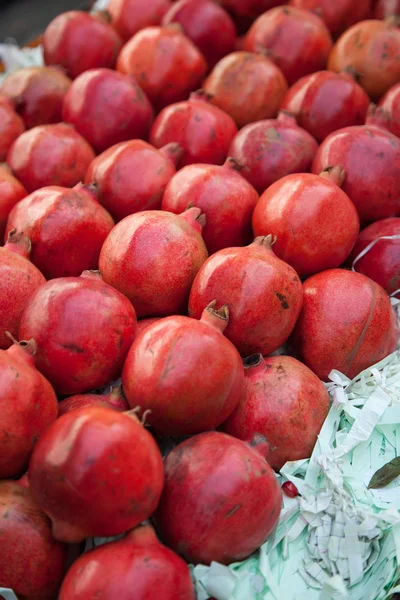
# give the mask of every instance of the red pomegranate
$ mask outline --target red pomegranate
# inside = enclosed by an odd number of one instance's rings
[[[30,239],[22,234],[12,230],[4,247],[0,247],[0,321],[1,325],[0,332],[0,349],[8,349],[12,344],[12,340],[5,334],[6,330],[14,337],[18,337],[18,329],[22,313],[28,301],[34,292],[45,280],[44,276],[29,260],[31,249]]]
[[[400,139],[389,132],[386,127],[385,114],[381,108],[370,114],[366,121],[366,125],[349,127],[333,132],[321,145],[315,157],[313,168],[313,173],[319,173],[331,165],[341,165],[346,174],[342,190],[348,195],[355,205],[362,223],[373,221],[392,216],[400,215],[400,192],[399,183],[400,161]]]
[[[0,586],[7,588],[12,588],[19,598],[50,600],[54,598],[62,581],[66,569],[67,555],[67,547],[52,538],[50,521],[33,500],[30,490],[19,485],[18,481],[0,481],[0,529],[2,533],[2,543],[0,547]]]
[[[161,207],[164,210],[178,214],[185,210],[190,203],[199,208],[206,215],[206,222],[202,234],[208,250],[210,254],[227,247],[248,245],[252,239],[251,217],[258,200],[258,195],[254,188],[240,175],[241,167],[235,160],[228,158],[223,166],[198,164],[190,165],[180,170],[170,181],[165,190]]]
[[[27,192],[23,186],[12,174],[11,170],[7,164],[0,164],[0,245],[4,238],[8,216],[14,206],[23,198],[27,195]]]
[[[195,593],[188,566],[180,557],[159,542],[152,527],[145,524],[129,532],[123,539],[100,546],[81,556],[69,570],[60,591],[59,600],[86,600],[95,596],[107,598],[122,598],[126,600],[195,600]]]
[[[308,132],[297,126],[295,119],[288,114],[281,112],[277,119],[259,121],[245,126],[233,139],[227,154],[235,159],[244,167],[241,173],[256,189],[260,193],[264,192],[272,183],[291,173],[299,173],[309,171],[318,148],[317,142]]]
[[[211,97],[211,102],[226,112],[235,120],[236,124],[240,127],[252,122],[276,117],[278,110],[287,88],[286,80],[279,68],[267,57],[249,52],[233,52],[224,58],[216,65],[204,84],[204,89]]]
[[[159,150],[141,140],[130,140],[111,147],[93,160],[87,171],[85,179],[87,184],[96,184],[96,194],[100,203],[110,212],[117,222],[127,216],[139,211],[156,209],[160,208],[163,193],[166,186],[175,173],[183,151],[178,144],[172,143],[167,145]]]
[[[230,318],[225,334],[234,344],[243,357],[256,352],[266,355],[279,348],[287,339],[292,331],[300,312],[302,304],[302,286],[299,278],[294,269],[277,257],[272,250],[272,236],[256,238],[252,244],[243,248],[227,248],[214,254],[206,261],[194,280],[189,299],[189,315],[198,319],[207,305],[215,298],[218,306],[225,304],[229,306]]]
[[[112,386],[110,390],[107,394],[84,394],[71,396],[58,403],[58,417],[86,406],[103,406],[122,412],[129,410],[129,405],[123,395],[121,385],[114,388]]]
[[[200,209],[193,207],[179,215],[161,211],[145,211],[128,216],[115,226],[104,243],[99,260],[99,267],[105,282],[122,292],[132,302],[139,317],[164,316],[178,314],[185,310],[191,285],[198,271],[209,255],[201,235],[203,219]]]
[[[148,327],[162,318],[158,317],[149,317],[151,318],[146,318],[138,320],[137,324],[136,337],[136,338]]]
[[[332,45],[332,40],[328,30],[322,20],[316,15],[308,11],[292,7],[278,6],[261,15],[253,24],[245,38],[244,49],[250,52],[258,52],[267,51],[269,58],[275,62],[282,71],[290,86],[301,77],[325,68]]]
[[[84,272],[82,276],[55,279],[40,286],[32,296],[23,313],[19,330],[20,338],[27,339],[34,338],[38,346],[36,361],[37,368],[47,377],[59,394],[78,394],[104,386],[119,377],[125,359],[135,335],[136,327],[135,311],[129,301],[115,289],[107,285],[94,273]]]
[[[98,202],[96,196],[91,187],[78,184],[73,189],[57,186],[50,186],[37,190],[18,203],[12,210],[8,219],[7,232],[13,229],[24,232],[30,237],[32,244],[31,260],[47,279],[69,276],[78,276],[86,269],[96,269],[101,248],[104,241],[115,224],[109,214]]]
[[[281,104],[281,109],[287,111],[295,117],[298,124],[320,142],[324,140],[330,133],[344,127],[364,124],[370,102],[368,95],[356,82],[350,74],[344,73],[337,74],[330,71],[320,71],[300,79],[287,92]]]
[[[379,104],[379,108],[380,107],[388,114],[387,127],[389,131],[398,137],[400,137],[400,81],[399,83],[390,88],[388,92],[384,95]]]
[[[309,278],[303,285],[304,298],[302,311],[296,325],[292,338],[293,348],[304,363],[315,372],[320,379],[327,381],[332,368],[338,370],[352,379],[363,370],[378,362],[396,349],[399,333],[393,308],[385,291],[376,283],[364,275],[342,269],[334,269],[321,272]]]
[[[209,565],[212,561],[227,564],[245,559],[259,547],[273,530],[279,518],[282,500],[281,491],[274,474],[264,457],[265,443],[247,444],[223,433],[209,432],[194,436],[175,447],[165,459],[165,486],[155,517],[156,526],[163,540],[174,550],[185,557],[188,562]]]
[[[252,19],[260,15],[266,11],[285,2],[285,0],[221,0],[221,5],[238,17],[245,17]]]
[[[360,225],[356,209],[348,196],[340,188],[346,174],[338,166],[322,172],[320,176],[312,174],[295,174],[286,176],[273,184],[262,194],[253,214],[253,231],[256,236],[271,234],[277,237],[273,250],[275,254],[294,268],[301,278],[323,270],[340,266],[349,255],[357,239]]]
[[[250,442],[257,434],[265,437],[269,443],[268,464],[278,472],[287,461],[294,461],[310,457],[330,407],[329,396],[323,384],[313,372],[297,360],[288,356],[275,356],[264,359],[261,354],[256,354],[244,359],[245,375],[245,391],[238,405],[223,426],[223,431],[240,439]]]
[[[375,7],[375,19],[386,19],[393,16],[397,17],[400,16],[400,0],[377,0]]]
[[[77,131],[87,140],[98,153],[117,143],[134,138],[147,138],[153,121],[153,110],[147,98],[133,78],[109,69],[102,68],[89,70],[77,77],[66,95],[63,106],[63,120],[75,126]]]
[[[70,77],[74,78],[85,71],[94,68],[113,68],[123,42],[115,30],[104,17],[105,13],[90,14],[83,11],[67,11],[54,18],[47,27],[43,36],[43,48],[45,65],[61,65]]]
[[[174,24],[166,27],[146,27],[133,36],[122,49],[117,59],[117,70],[125,74],[133,75],[157,111],[170,104],[186,99],[189,93],[198,87],[207,70],[207,64],[201,53],[188,37],[183,34],[179,25]]]
[[[290,0],[289,4],[294,7],[311,11],[320,16],[333,36],[337,36],[354,24],[369,17],[371,9],[371,0],[343,0],[337,0],[334,4],[329,0]]]
[[[207,94],[200,90],[190,95],[189,99],[164,108],[157,117],[150,132],[150,142],[158,148],[172,142],[178,142],[183,149],[183,155],[181,161],[181,166],[197,163],[223,164],[227,157],[229,145],[237,132],[237,128],[232,118],[226,113],[210,103]]]
[[[135,34],[142,29],[149,26],[159,25],[165,12],[171,7],[171,0],[110,0],[107,5],[107,10],[110,14],[112,18],[112,25],[118,32],[124,41],[128,41]]]
[[[16,139],[24,132],[25,128],[23,120],[15,111],[13,103],[5,96],[0,96],[0,161],[4,161],[10,148]]]
[[[23,133],[12,145],[7,156],[7,160],[14,173],[28,191],[32,192],[44,186],[55,185],[72,187],[84,179],[87,168],[95,156],[93,150],[82,136],[71,126],[63,123],[39,126]]]
[[[154,439],[133,414],[119,412],[100,406],[83,407],[59,418],[39,440],[32,455],[29,467],[30,487],[34,498],[52,522],[52,532],[55,539],[71,543],[80,542],[90,536],[111,536],[118,535],[136,526],[151,515],[157,506],[163,486],[163,472],[162,457]]]
[[[384,288],[389,295],[394,293],[400,290],[400,218],[389,218],[374,222],[361,232],[351,255],[354,270],[369,277]]]
[[[31,128],[40,125],[60,122],[63,100],[66,93],[72,82],[60,68],[46,67],[29,67],[18,69],[7,76],[0,88],[0,92],[14,101],[17,110],[23,119],[26,127]]]

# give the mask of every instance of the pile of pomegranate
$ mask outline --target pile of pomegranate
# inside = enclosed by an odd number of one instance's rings
[[[325,384],[334,369],[352,378],[397,349],[399,330],[391,297],[400,297],[400,3],[393,0],[110,0],[107,13],[66,12],[53,19],[42,36],[45,66],[24,68],[7,75],[0,88],[0,294],[0,587],[13,589],[19,600],[195,600],[189,564],[231,563],[247,558],[263,544],[279,522],[283,494],[294,497],[298,490],[276,476],[286,462],[309,458],[331,405]],[[84,553],[86,537],[115,537],[112,541]],[[166,438],[172,450],[163,454]]]

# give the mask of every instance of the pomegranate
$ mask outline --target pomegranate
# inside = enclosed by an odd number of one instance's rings
[[[6,97],[2,96],[0,98],[0,161],[4,161],[10,148],[14,142],[25,130],[24,123],[21,117],[15,112],[13,104]]]
[[[245,126],[233,139],[227,154],[235,159],[244,167],[241,173],[256,189],[260,193],[264,192],[271,184],[289,174],[309,171],[318,148],[317,142],[309,133],[297,126],[295,119],[288,114],[281,112],[277,119],[259,121]]]
[[[400,82],[389,89],[389,90],[380,101],[379,105],[388,115],[387,127],[389,131],[398,137],[400,137]]]
[[[100,203],[112,214],[116,221],[120,220],[129,215],[139,211],[156,209],[160,208],[163,193],[166,186],[175,173],[183,151],[178,144],[169,144],[159,150],[141,140],[130,140],[111,147],[93,160],[87,171],[85,179],[87,184],[94,183],[97,188],[96,194]]]
[[[63,120],[75,126],[77,130],[92,146],[96,152],[101,152],[113,145],[132,138],[147,138],[153,119],[153,110],[148,100],[134,79],[110,69],[101,68],[89,70],[77,77],[66,95],[63,106]]]
[[[374,20],[364,20],[352,26],[338,40],[333,48],[329,58],[328,68],[336,73],[347,70],[355,74],[358,82],[373,100],[377,100],[388,91],[390,87],[399,82],[400,78],[400,31],[393,22]]]
[[[273,530],[279,518],[282,500],[281,491],[274,474],[264,457],[266,444],[256,440],[250,445],[223,433],[207,432],[193,437],[176,446],[165,459],[165,486],[155,517],[156,526],[163,540],[174,550],[185,557],[188,562],[209,564],[213,561],[226,564],[245,559],[259,547]]]
[[[136,337],[137,337],[148,327],[162,318],[158,317],[150,317],[152,318],[148,318],[140,319],[137,323]]]
[[[170,104],[186,99],[189,93],[198,87],[207,70],[207,64],[201,53],[188,37],[183,34],[179,25],[174,24],[166,27],[146,27],[133,36],[122,49],[118,57],[117,70],[125,74],[133,75],[157,111]]]
[[[211,102],[228,113],[235,121],[239,127],[258,120],[276,117],[280,104],[287,89],[287,84],[285,78],[279,68],[267,57],[243,51],[233,52],[224,58],[216,65],[204,84],[204,89],[211,97]]]
[[[378,0],[375,6],[375,19],[386,19],[390,17],[400,17],[400,0]]]
[[[47,279],[59,277],[80,275],[84,269],[96,269],[101,248],[104,241],[115,224],[109,213],[99,204],[91,187],[78,184],[72,189],[56,186],[45,187],[34,192],[19,202],[12,210],[8,218],[7,232],[13,229],[24,232],[30,237],[32,244],[31,260]]]
[[[19,327],[20,338],[27,339],[34,338],[38,346],[36,361],[37,368],[50,380],[58,394],[78,394],[101,387],[114,380],[120,375],[124,361],[135,335],[136,327],[135,311],[130,303],[123,295],[105,283],[94,273],[84,272],[82,276],[55,279],[40,286],[32,296],[23,313]]]
[[[376,222],[368,226],[361,232],[351,255],[351,259],[355,270],[369,277],[384,288],[389,295],[394,293],[400,290],[400,218],[388,218]]]
[[[53,539],[51,532],[50,521],[33,500],[30,490],[22,486],[16,481],[0,481],[0,529],[2,533],[2,543],[0,547],[0,586],[13,589],[17,596],[26,600],[33,598],[45,600],[53,598],[62,582],[66,566],[67,556],[67,549],[65,545]]]
[[[267,457],[269,465],[278,472],[287,461],[293,461],[310,457],[330,407],[329,396],[323,384],[311,370],[294,358],[287,356],[275,356],[264,359],[261,354],[256,354],[244,359],[245,375],[245,391],[238,405],[223,426],[223,431],[240,439],[250,442],[256,434],[261,434],[267,439],[270,449]]]
[[[180,313],[185,310],[191,285],[196,274],[209,255],[201,235],[203,219],[200,209],[192,207],[180,215],[159,211],[145,211],[128,216],[115,226],[104,243],[99,260],[99,267],[105,282],[122,292],[132,302],[139,317],[164,316]]]
[[[7,164],[0,164],[0,244],[4,238],[8,216],[14,206],[23,198],[27,195],[27,192],[23,186],[12,174],[11,170]]]
[[[58,403],[58,415],[61,416],[64,414],[71,412],[86,406],[100,405],[122,412],[129,410],[129,406],[123,395],[121,385],[114,388],[112,386],[110,390],[107,394],[86,394],[71,396]]]
[[[281,108],[293,115],[299,125],[321,143],[330,133],[344,127],[364,124],[370,102],[368,95],[355,81],[353,77],[347,73],[336,74],[329,71],[319,71],[298,80],[288,91],[281,104]]]
[[[159,542],[152,527],[145,524],[129,532],[123,539],[100,546],[83,555],[73,564],[64,581],[58,600],[85,600],[96,596],[107,598],[122,598],[126,600],[148,600],[153,597],[159,600],[195,600],[195,592],[188,567],[182,559]]]
[[[47,27],[43,36],[43,48],[45,65],[61,65],[71,78],[75,78],[83,72],[93,68],[113,68],[122,45],[122,41],[118,34],[103,16],[105,13],[90,14],[86,12],[74,10],[62,13],[53,19]]]
[[[400,139],[387,131],[384,111],[380,109],[370,114],[366,121],[366,125],[349,127],[333,132],[321,145],[315,157],[313,165],[313,173],[319,173],[332,164],[340,164],[345,171],[346,175],[343,185],[343,190],[350,198],[356,206],[361,222],[373,221],[392,216],[400,215],[400,191],[398,178],[400,170]]]
[[[266,355],[280,347],[287,339],[292,331],[300,312],[302,304],[302,286],[299,278],[293,268],[278,258],[272,251],[272,236],[256,238],[252,244],[243,248],[226,248],[214,254],[206,261],[194,280],[189,299],[189,315],[199,319],[204,309],[215,298],[218,305],[225,304],[230,308],[230,318],[225,333],[243,356],[258,352]]]
[[[285,3],[285,0],[221,0],[221,4],[228,10],[237,16],[252,19],[260,15],[271,8]]]
[[[91,406],[63,415],[48,429],[38,442],[32,455],[29,467],[30,487],[34,498],[52,521],[52,532],[55,539],[72,543],[81,541],[90,536],[111,536],[118,535],[139,524],[153,513],[158,503],[163,485],[163,468],[161,454],[152,436],[132,414],[119,412],[100,406]]]
[[[29,260],[31,245],[30,238],[12,230],[4,247],[0,247],[0,321],[1,325],[0,332],[0,349],[5,349],[11,346],[12,342],[5,332],[7,331],[13,336],[17,338],[20,319],[23,311],[28,301],[34,292],[45,280],[44,276]]]
[[[332,35],[336,37],[355,23],[368,18],[371,10],[371,0],[343,0],[337,0],[334,4],[329,0],[290,0],[289,4],[294,7],[311,11],[320,16]]]
[[[169,106],[160,112],[154,123],[150,133],[150,142],[158,148],[172,142],[178,142],[183,149],[183,155],[181,161],[181,166],[197,163],[223,164],[227,157],[229,145],[237,132],[237,128],[232,118],[222,110],[210,103],[208,95],[200,89],[199,91],[190,95],[189,99]]]
[[[317,15],[298,8],[283,6],[278,6],[261,15],[251,27],[245,38],[244,49],[250,52],[256,52],[267,51],[269,58],[275,62],[282,71],[290,85],[305,75],[325,68],[332,45],[332,40],[328,30],[323,22]]]
[[[7,156],[7,161],[17,177],[28,191],[32,192],[42,187],[50,185],[56,185],[71,187],[83,180],[88,166],[95,156],[92,149],[83,137],[76,132],[72,126],[63,123],[39,126],[23,133],[12,145]]]
[[[253,229],[256,236],[272,234],[278,238],[274,246],[274,253],[294,268],[301,278],[323,270],[340,266],[349,255],[357,239],[360,225],[356,209],[348,196],[340,188],[345,175],[338,166],[322,172],[320,176],[312,174],[295,174],[286,176],[273,184],[262,194],[253,214]]]
[[[320,379],[327,381],[332,369],[336,369],[352,379],[363,370],[378,362],[396,349],[399,333],[394,312],[389,298],[383,288],[367,277],[361,274],[341,269],[334,269],[321,272],[309,278],[303,285],[304,296],[303,307],[292,337],[293,348],[304,363],[315,372]]]
[[[118,32],[124,41],[127,41],[140,30],[148,26],[159,25],[164,14],[171,7],[171,0],[110,0],[107,5],[107,10],[110,14],[112,18],[112,25]]]
[[[228,158],[223,166],[197,164],[184,167],[171,179],[165,190],[162,202],[162,209],[178,214],[185,210],[190,203],[200,208],[207,218],[203,231],[203,238],[210,254],[227,247],[248,245],[252,239],[251,217],[258,200],[258,195],[254,188],[240,175],[241,167],[234,159]]]

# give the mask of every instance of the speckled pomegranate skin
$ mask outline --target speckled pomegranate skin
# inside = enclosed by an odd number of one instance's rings
[[[369,17],[371,9],[371,0],[343,0],[337,0],[333,3],[329,0],[290,0],[289,5],[295,7],[311,11],[320,16],[333,36],[337,36],[354,24]]]
[[[124,41],[128,41],[132,36],[145,27],[159,25],[165,12],[172,6],[171,0],[111,0],[107,5],[107,12],[109,12],[112,18],[112,25],[118,32]]]
[[[388,90],[379,103],[379,107],[381,107],[389,116],[387,123],[388,130],[399,138],[400,136],[400,82]],[[399,12],[400,10],[400,4],[399,6]]]
[[[86,406],[100,405],[122,412],[129,411],[129,406],[122,393],[121,387],[117,387],[115,388],[111,388],[110,392],[106,394],[80,394],[68,397],[58,403],[58,416],[74,411]]]
[[[7,98],[1,95],[0,100],[0,161],[4,161],[10,148],[14,142],[25,130],[24,123],[22,119],[15,111],[11,102],[9,102]]]
[[[0,240],[3,240],[5,235],[6,225],[9,214],[14,206],[27,195],[27,192],[21,183],[13,176],[10,168],[5,164],[0,166]]]

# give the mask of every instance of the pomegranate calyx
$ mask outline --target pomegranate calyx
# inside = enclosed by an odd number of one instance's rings
[[[335,184],[339,187],[342,187],[345,177],[345,171],[341,165],[328,165],[319,175],[319,176]]]
[[[239,162],[239,161],[232,157],[228,157],[223,165],[224,168],[227,168],[234,171],[241,172],[244,168],[245,170],[245,166]]]
[[[228,325],[229,321],[229,309],[227,305],[224,305],[217,309],[217,301],[213,300],[203,311],[202,315],[200,320],[219,330],[222,334]]]
[[[277,240],[277,236],[272,234],[269,234],[265,236],[259,236],[254,239],[251,245],[253,244],[256,245],[265,246],[271,249],[274,244],[275,244]]]
[[[201,101],[210,102],[214,95],[210,93],[203,89],[198,89],[190,94],[189,99],[191,101]]]

